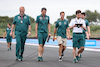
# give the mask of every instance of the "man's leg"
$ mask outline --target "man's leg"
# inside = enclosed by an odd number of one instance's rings
[[[38,49],[38,56],[40,57],[44,56],[43,55],[44,48],[42,44],[39,44]]]
[[[82,53],[82,52],[84,48],[85,47],[80,47],[77,53],[77,56],[81,56],[78,54]]]
[[[63,45],[61,44],[59,44],[59,61],[62,61],[62,51]]]
[[[10,51],[11,49],[11,41],[10,43]]]
[[[42,57],[43,55],[44,49],[43,40],[42,33],[39,33],[38,38],[39,45],[38,48],[38,61],[43,61]]]
[[[21,47],[21,36],[20,35],[16,35],[16,43],[17,41],[16,46],[16,59],[17,61],[20,57],[19,54]]]
[[[66,48],[67,40],[66,38],[63,38],[63,42],[62,51],[62,56],[64,56],[64,52]]]
[[[62,44],[59,44],[59,56],[61,56],[62,52],[62,46],[63,48]]]
[[[26,38],[26,35],[22,35],[21,38],[21,51],[20,58],[22,62],[24,50]]]
[[[76,47],[78,47],[78,42],[79,38],[77,34],[73,34],[73,60],[74,58],[73,63],[76,63],[76,58],[77,60],[76,55]]]
[[[66,47],[67,46],[62,46],[62,53],[65,51]]]
[[[73,63],[76,63],[76,47],[73,47],[73,59],[74,57]]]
[[[82,56],[82,52],[83,54],[84,48],[79,55],[80,59]],[[84,35],[83,43],[84,42],[83,44],[85,45],[85,40],[86,36]]]
[[[38,49],[38,61],[43,61],[43,58],[42,58],[44,50],[44,46],[41,44],[39,44]]]
[[[81,54],[84,49],[85,42],[84,39],[84,35],[82,34],[80,34],[79,41],[78,47],[79,46],[81,47],[78,49],[77,56],[76,57],[79,62],[80,59],[80,52]]]
[[[7,43],[8,50],[9,52],[10,46],[10,42]]]

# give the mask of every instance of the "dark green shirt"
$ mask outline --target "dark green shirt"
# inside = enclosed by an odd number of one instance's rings
[[[6,31],[7,33],[7,38],[13,38],[10,36],[11,28],[7,27]]]
[[[20,15],[16,15],[14,19],[13,24],[15,24],[16,25],[15,30],[15,34],[18,34],[27,35],[28,27],[31,23],[30,24],[30,19],[28,15],[24,15],[23,18],[23,20]]]
[[[86,18],[85,20],[86,28],[87,28],[88,25],[89,27],[89,22]],[[83,32],[85,35],[86,37],[85,31],[84,29]],[[87,31],[88,30],[86,30],[86,31]]]
[[[36,23],[38,23],[38,33],[41,32],[48,32],[48,26],[49,20],[49,16],[45,15],[45,17],[42,16],[42,15],[38,15],[40,16],[37,16]]]
[[[62,38],[66,38],[66,30],[69,26],[68,25],[68,21],[64,19],[64,21],[58,20],[57,21],[55,27],[56,29],[57,27],[57,36],[61,36]]]

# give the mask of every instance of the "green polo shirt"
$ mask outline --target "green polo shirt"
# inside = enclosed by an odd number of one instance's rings
[[[86,28],[87,28],[88,25],[89,27],[89,22],[86,18],[85,20]],[[83,32],[86,37],[85,31],[84,29]],[[87,31],[88,30],[86,30],[86,31]]]
[[[61,36],[62,38],[66,38],[66,30],[69,26],[68,25],[68,20],[66,20],[64,19],[63,21],[59,20],[57,20],[55,27],[56,29],[57,27],[57,36]]]
[[[6,31],[7,33],[7,38],[13,38],[10,36],[11,28],[7,27]]]
[[[46,32],[47,34],[48,30],[48,26],[49,20],[49,16],[45,15],[45,17],[42,16],[42,15],[38,15],[40,16],[37,16],[36,23],[38,23],[38,33],[42,32]]]
[[[20,15],[16,15],[14,19],[13,24],[15,24],[16,25],[15,30],[15,34],[18,34],[27,35],[28,27],[31,23],[30,24],[30,19],[28,15],[24,15],[22,20]]]

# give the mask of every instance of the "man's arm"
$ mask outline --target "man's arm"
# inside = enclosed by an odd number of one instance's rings
[[[85,30],[86,30],[86,26],[85,21],[83,21],[83,25],[81,27]]]
[[[7,33],[7,31],[5,31],[3,38],[5,38],[5,37]]]
[[[14,38],[14,32],[13,30],[13,34],[12,38]]]
[[[38,37],[37,34],[38,27],[38,23],[36,23],[35,28],[35,37],[37,38]]]
[[[77,26],[75,25],[72,26],[71,27],[70,25],[69,30],[72,29],[74,29],[72,28]]]
[[[81,27],[85,30],[87,30],[85,29],[87,28],[82,25]]]
[[[70,29],[68,27],[66,30],[67,34],[67,38],[70,39],[71,38],[70,35]]]
[[[29,30],[28,34],[30,37],[31,33],[31,25],[29,25]]]
[[[57,28],[54,28],[54,32],[53,41],[55,40],[55,36]]]
[[[10,36],[14,35],[13,34],[13,30],[15,26],[15,24],[13,24],[11,29]]]
[[[87,26],[87,28],[89,36],[91,36],[90,31],[90,26]]]
[[[88,41],[89,40],[89,36],[87,31],[85,31]]]
[[[50,34],[51,30],[50,27],[50,23],[48,23],[48,26],[49,36],[51,36],[51,32]]]

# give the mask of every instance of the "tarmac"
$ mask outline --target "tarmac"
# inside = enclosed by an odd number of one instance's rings
[[[83,52],[81,60],[77,63],[74,64],[73,61],[72,53],[72,49],[66,49],[65,54],[64,52],[64,57],[62,62],[58,61],[59,60],[58,55],[58,48],[49,47],[45,47],[45,49],[43,57],[44,61],[43,62],[39,62],[37,61],[38,51],[38,46],[29,45],[25,45],[24,57],[22,62],[20,62],[16,61],[15,50],[16,45],[13,43],[12,46],[12,50],[10,51],[7,50],[7,44],[5,42],[3,43],[4,42],[0,43],[0,67],[100,67],[100,52],[92,51],[88,51],[86,50]]]

